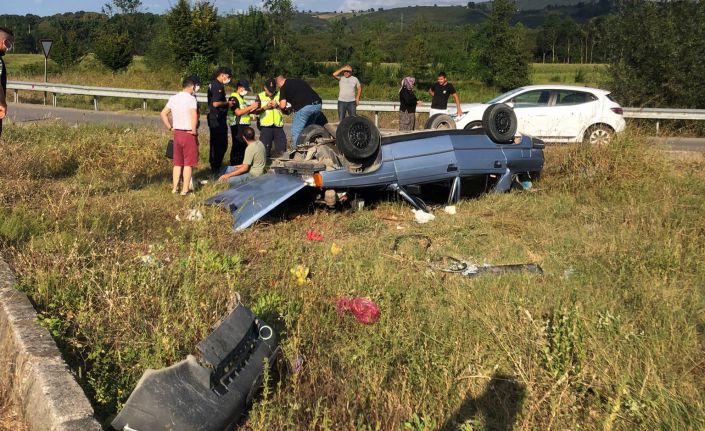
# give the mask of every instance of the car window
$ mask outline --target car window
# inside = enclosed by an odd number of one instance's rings
[[[581,104],[597,100],[595,96],[590,93],[580,91],[568,90],[557,90],[556,93],[555,105],[572,105]]]
[[[500,95],[484,103],[488,104],[492,104],[499,103],[505,100],[512,95],[522,91],[524,90],[521,86],[520,88],[514,89]]]
[[[548,106],[550,98],[550,90],[536,90],[530,91],[518,95],[513,98],[512,101],[515,107],[533,107]]]

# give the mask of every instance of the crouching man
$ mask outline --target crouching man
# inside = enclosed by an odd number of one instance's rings
[[[242,132],[242,136],[247,146],[244,155],[243,163],[239,165],[227,167],[224,174],[219,177],[218,181],[224,182],[226,181],[232,185],[237,185],[248,181],[264,174],[266,159],[266,149],[262,142],[255,139],[255,133],[252,127],[246,126]]]

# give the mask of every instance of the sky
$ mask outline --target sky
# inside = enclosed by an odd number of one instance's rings
[[[100,11],[102,6],[109,0],[27,0],[23,1],[9,0],[0,0],[0,14],[17,14],[21,15],[32,14],[43,16],[66,12],[87,11]],[[302,0],[304,1],[293,1],[298,10],[331,11],[345,11],[384,7],[385,9],[414,5],[433,5],[464,4],[460,0],[417,0],[412,2],[400,0]],[[259,6],[262,1],[236,0],[213,0],[221,13],[227,13],[247,10],[252,5]],[[176,0],[143,0],[142,10],[155,13],[164,13]]]

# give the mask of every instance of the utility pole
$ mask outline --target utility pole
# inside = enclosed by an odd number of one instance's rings
[[[400,32],[403,33],[403,21],[404,15],[402,11],[401,15]]]

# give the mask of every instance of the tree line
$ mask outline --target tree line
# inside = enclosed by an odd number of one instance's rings
[[[300,76],[314,76],[327,73],[339,63],[351,63],[363,83],[397,84],[402,74],[413,74],[420,79],[432,79],[434,73],[441,69],[467,80],[479,80],[503,91],[529,82],[529,62],[564,63],[608,63],[610,83],[606,83],[622,103],[634,105],[701,107],[705,105],[705,90],[694,86],[704,75],[705,5],[703,1],[599,0],[590,7],[602,14],[580,22],[553,9],[545,10],[541,25],[531,28],[516,21],[517,9],[514,0],[496,0],[482,8],[487,18],[479,24],[452,26],[422,18],[402,26],[372,16],[353,26],[344,16],[328,22],[327,27],[319,28],[297,22],[298,13],[291,0],[265,0],[260,8],[251,8],[244,13],[220,15],[213,3],[203,0],[178,0],[164,16],[142,12],[141,0],[113,0],[104,6],[102,13],[67,13],[44,18],[33,16],[0,16],[0,25],[13,29],[16,36],[16,52],[37,52],[39,38],[50,37],[56,40],[51,57],[63,67],[70,67],[91,51],[109,69],[117,71],[127,68],[135,55],[143,55],[148,66],[156,70],[171,68],[182,73],[196,73],[206,79],[215,64],[231,64],[238,75],[248,76],[284,73]],[[466,6],[476,11],[477,5],[471,2]]]

